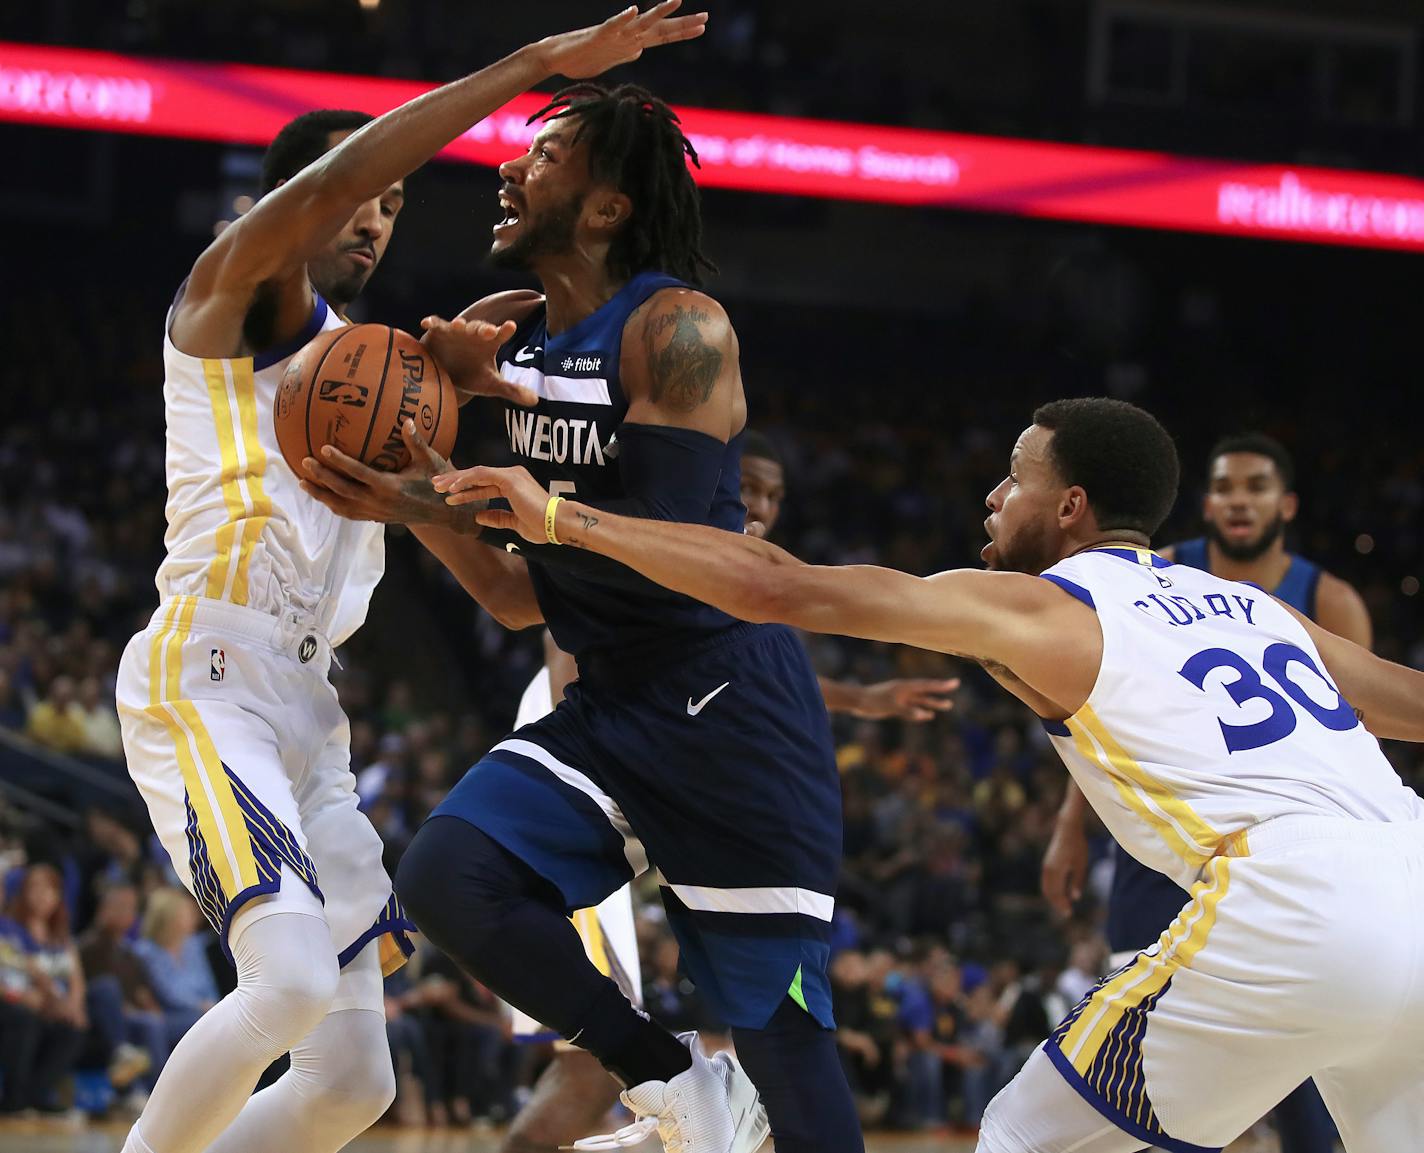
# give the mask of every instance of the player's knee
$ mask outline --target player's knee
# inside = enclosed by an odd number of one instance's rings
[[[339,971],[334,953],[324,956],[308,957],[303,965],[266,964],[257,972],[240,979],[235,995],[241,1020],[255,1046],[273,1049],[275,1055],[285,1052],[313,1030],[328,1012],[337,991]]]
[[[506,854],[489,836],[458,818],[436,817],[420,828],[401,860],[394,883],[404,908],[421,931],[447,953],[464,960],[494,938],[505,903],[519,891],[519,878],[512,876]]]
[[[381,1119],[395,1100],[397,1090],[395,1074],[388,1047],[380,1045],[362,1047],[341,1054],[339,1060],[328,1060],[319,1076],[309,1080],[303,1089],[303,1104],[326,1124],[352,1132],[362,1132]]]

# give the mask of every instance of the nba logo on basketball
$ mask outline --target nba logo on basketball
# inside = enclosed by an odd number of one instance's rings
[[[222,682],[225,675],[225,651],[214,647],[211,651],[210,662],[210,677],[213,682]]]

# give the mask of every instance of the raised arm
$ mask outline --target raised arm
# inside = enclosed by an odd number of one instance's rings
[[[362,204],[377,198],[463,133],[529,87],[554,74],[586,78],[638,57],[645,48],[701,35],[706,18],[703,14],[669,19],[681,0],[667,0],[643,14],[631,8],[595,27],[550,37],[525,47],[481,71],[416,98],[361,128],[336,148],[269,195],[241,219],[225,230],[198,259],[173,322],[173,339],[194,355],[229,356],[240,348],[243,322],[259,287],[271,283],[311,304],[303,268]]]

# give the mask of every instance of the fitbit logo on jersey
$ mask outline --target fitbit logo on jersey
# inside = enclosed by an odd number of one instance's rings
[[[372,468],[380,471],[397,472],[407,455],[401,431],[407,419],[416,419],[420,412],[426,359],[421,353],[398,350],[402,369],[402,397],[396,417],[380,451],[369,463]],[[421,422],[428,429],[431,425],[422,418]]]
[[[595,463],[600,467],[605,465],[605,455],[596,421],[556,418],[523,410],[506,410],[505,417],[512,452],[537,460],[584,465]]]

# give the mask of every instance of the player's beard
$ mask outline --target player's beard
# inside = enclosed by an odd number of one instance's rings
[[[1284,518],[1280,513],[1268,524],[1259,537],[1253,541],[1243,542],[1233,541],[1222,534],[1214,522],[1208,522],[1206,526],[1207,535],[1226,557],[1235,562],[1246,563],[1257,560],[1273,547],[1276,542],[1284,534],[1285,522]]]
[[[1030,522],[1024,525],[1014,535],[994,540],[993,563],[989,566],[992,570],[1038,575],[1062,558],[1053,554],[1048,542],[1048,532],[1044,526]]]
[[[320,296],[339,311],[354,302],[361,294],[374,269],[351,270],[347,261],[339,255],[314,260],[307,268],[313,286]]]
[[[491,248],[488,260],[493,267],[511,270],[529,270],[540,257],[564,255],[574,247],[575,233],[583,199],[582,193],[571,196],[564,204],[553,206],[542,217],[525,221],[523,232],[510,244],[501,248]]]

